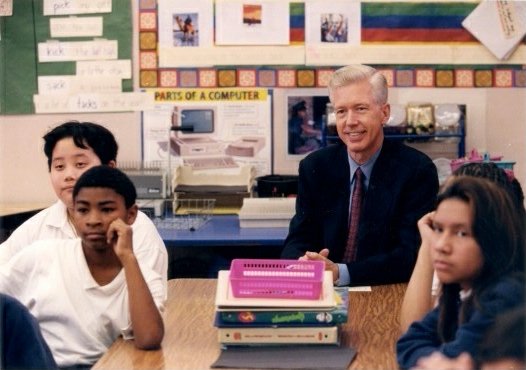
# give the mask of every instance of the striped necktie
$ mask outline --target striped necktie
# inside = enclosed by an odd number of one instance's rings
[[[355,171],[354,180],[355,182],[351,202],[350,218],[348,236],[343,261],[346,263],[354,261],[356,257],[358,228],[359,224],[364,188],[363,180],[364,176],[360,168]]]

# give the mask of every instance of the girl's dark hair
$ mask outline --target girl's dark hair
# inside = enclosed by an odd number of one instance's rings
[[[108,188],[113,190],[124,198],[126,208],[128,209],[135,204],[137,195],[135,187],[133,183],[126,174],[115,168],[103,165],[90,168],[80,176],[75,185],[73,191],[73,199],[75,199],[82,188],[91,188],[95,187],[100,188]]]
[[[519,272],[524,272],[525,227],[524,220],[509,193],[498,185],[486,179],[465,176],[461,176],[453,180],[438,197],[438,205],[442,202],[449,199],[457,199],[467,203],[470,207],[472,212],[472,233],[481,251],[483,258],[483,264],[481,270],[472,283],[472,294],[462,303],[460,323],[474,306],[478,308],[478,300],[481,294],[500,278],[508,274]],[[458,320],[459,293],[460,289],[458,284],[443,284],[439,305],[440,311],[438,326],[439,337],[445,342],[452,340],[456,331]]]
[[[101,164],[107,165],[111,161],[116,161],[118,149],[118,145],[113,134],[107,129],[101,125],[89,122],[69,121],[54,128],[43,136],[44,142],[44,152],[48,160],[48,170],[51,170],[52,156],[53,151],[58,141],[67,138],[72,138],[76,146],[83,149],[91,148],[101,161]]]

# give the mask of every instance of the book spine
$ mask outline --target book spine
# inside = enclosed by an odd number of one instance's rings
[[[278,344],[282,343],[295,344],[338,344],[338,326],[330,327],[303,327],[297,328],[293,327],[281,328],[218,328],[219,343],[232,345],[233,344]]]
[[[347,322],[348,316],[347,308],[342,310],[324,311],[223,311],[219,312],[218,326],[223,325],[234,324],[242,326],[248,326],[252,324],[282,325],[285,324],[317,324],[330,325],[339,324]]]

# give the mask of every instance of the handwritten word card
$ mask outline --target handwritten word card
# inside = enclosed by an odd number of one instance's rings
[[[94,41],[64,42],[54,41],[50,41],[38,44],[38,56],[39,62],[58,62],[84,60],[94,60],[117,59],[118,55],[118,40],[96,40]]]
[[[123,60],[91,61],[78,61],[76,65],[76,76],[97,77],[117,77],[123,79],[130,79],[132,75],[131,59]]]
[[[104,94],[81,94],[64,96],[56,94],[44,95],[34,95],[33,98],[36,113],[58,113],[81,112],[107,112],[130,111],[151,110],[154,105],[153,92],[130,92],[128,93]]]
[[[66,18],[62,17],[60,18],[50,18],[50,31],[51,37],[99,37],[103,35],[103,17],[68,17]]]
[[[59,15],[85,14],[94,13],[111,13],[112,9],[112,0],[44,0],[44,15],[48,16]]]
[[[121,92],[122,86],[121,78],[112,77],[98,78],[63,75],[58,75],[56,76],[38,76],[38,90],[39,94],[75,94],[83,92],[102,93],[117,93]]]
[[[0,0],[0,16],[12,16],[13,6],[13,0]]]

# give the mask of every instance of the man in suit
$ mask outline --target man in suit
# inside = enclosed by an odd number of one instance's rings
[[[399,142],[384,140],[383,127],[390,115],[390,107],[387,101],[387,83],[384,76],[372,67],[361,65],[342,67],[334,73],[329,84],[329,97],[335,110],[337,130],[341,143],[313,152],[299,163],[299,184],[295,215],[291,221],[289,232],[281,258],[325,261],[326,269],[332,271],[335,285],[370,285],[403,282],[408,280],[414,266],[420,241],[417,225],[419,218],[434,209],[438,186],[437,170],[432,161],[424,154]],[[359,183],[360,201],[356,201],[359,211],[353,209],[351,198]],[[351,214],[356,218],[355,232],[349,233],[349,227],[353,222]],[[351,239],[353,247],[348,246]]]

